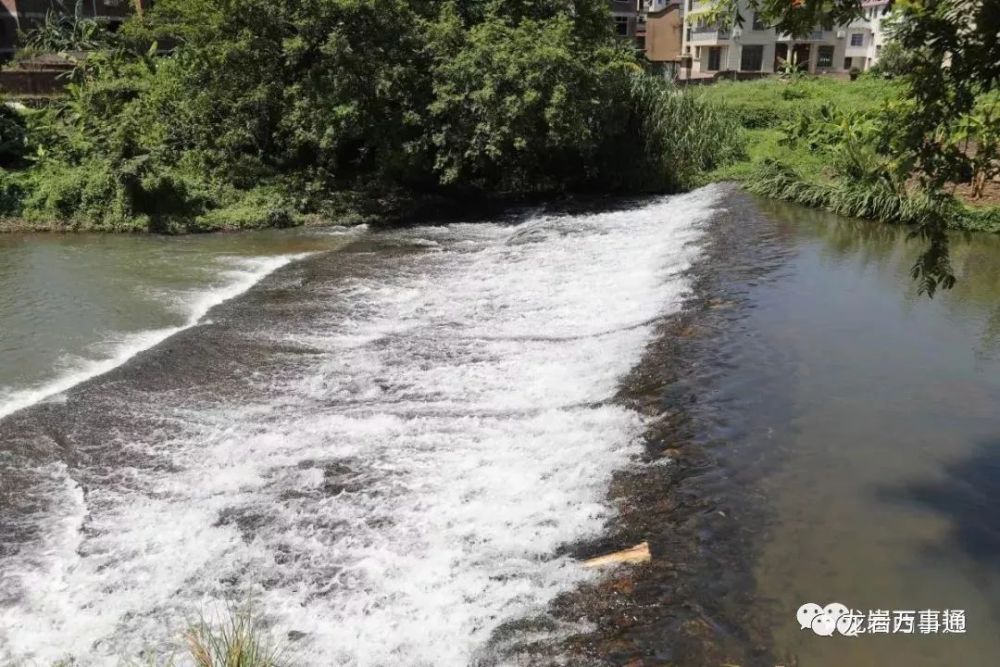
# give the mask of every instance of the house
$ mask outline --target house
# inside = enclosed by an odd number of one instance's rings
[[[637,0],[609,0],[613,20],[616,34],[623,37],[634,38],[636,37],[639,20],[639,4]]]
[[[49,11],[70,14],[76,11],[77,0],[0,0],[0,55],[11,56],[15,50],[18,31],[26,31],[43,23]],[[107,23],[110,29],[115,29],[134,9],[136,0],[83,0],[80,6],[83,16]],[[151,5],[151,0],[141,0],[141,6],[147,7]]]
[[[640,10],[636,38],[648,61],[655,67],[671,77],[676,75],[682,61],[684,21],[683,16],[684,0],[641,0]]]
[[[712,76],[721,71],[773,73],[789,66],[811,73],[842,73],[856,67],[862,70],[869,69],[877,60],[878,52],[884,40],[883,15],[889,0],[863,0],[865,15],[849,25],[825,29],[818,27],[807,35],[798,37],[779,33],[745,4],[739,4],[744,25],[725,29],[699,17],[710,9],[710,1],[683,0],[686,2],[683,53],[693,59],[689,73],[692,78]]]

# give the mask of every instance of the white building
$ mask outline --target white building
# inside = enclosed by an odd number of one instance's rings
[[[886,40],[885,24],[888,18],[886,11],[888,4],[888,0],[863,0],[862,4],[864,17],[847,25],[847,44],[845,52],[845,69],[857,68],[858,70],[867,71],[877,62],[881,50]]]
[[[692,58],[691,78],[711,76],[720,71],[759,72],[775,73],[790,63],[809,73],[835,73],[849,71],[852,67],[865,71],[875,63],[884,40],[883,15],[888,0],[863,0],[865,16],[848,25],[826,30],[818,28],[805,37],[795,37],[778,33],[757,17],[756,13],[741,3],[740,11],[744,21],[742,26],[724,30],[698,17],[710,9],[711,3],[707,1],[686,0],[683,53]]]

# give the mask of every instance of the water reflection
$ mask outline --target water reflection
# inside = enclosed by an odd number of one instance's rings
[[[784,351],[785,364],[779,373],[763,367],[758,355],[744,355],[733,374],[770,399],[755,419],[768,426],[751,433],[741,447],[767,461],[759,485],[771,512],[756,569],[762,612],[771,620],[777,652],[802,665],[988,665],[1000,649],[1000,447],[1000,238],[981,234],[954,235],[951,258],[960,282],[931,300],[919,294],[909,272],[922,248],[905,229],[840,218],[832,214],[762,201],[758,205],[796,250],[784,279],[763,285],[754,293],[755,307],[747,325],[770,347]],[[793,617],[798,606],[808,601],[825,604],[836,600],[857,609],[966,609],[970,632],[956,637],[823,638],[799,629]]]
[[[757,202],[761,210],[776,220],[776,224],[789,235],[821,241],[823,258],[841,265],[846,264],[861,270],[878,272],[881,280],[898,283],[905,302],[923,301],[927,296],[918,294],[916,283],[909,278],[911,270],[925,246],[922,241],[910,238],[906,228],[841,217],[825,211],[809,209],[778,201],[761,199]],[[968,232],[952,233],[950,244],[952,266],[958,281],[952,291],[938,295],[951,316],[960,318],[975,317],[983,322],[977,354],[996,355],[1000,349],[1000,235]]]

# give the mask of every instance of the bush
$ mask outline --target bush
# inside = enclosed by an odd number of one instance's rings
[[[0,217],[7,218],[17,218],[22,215],[24,198],[31,187],[28,176],[22,173],[18,173],[0,169]]]
[[[883,46],[878,56],[878,62],[873,66],[871,71],[876,74],[888,78],[902,77],[913,72],[917,63],[922,56],[919,52],[907,49],[896,41],[891,41]]]
[[[8,105],[0,98],[0,169],[9,169],[23,165],[28,143],[27,130],[25,120],[19,112]]]
[[[195,231],[200,232],[226,230],[250,229],[268,227],[287,227],[294,226],[299,218],[287,197],[276,189],[256,189],[239,195],[235,201],[227,205],[211,209],[197,216],[189,223],[182,227],[183,231]],[[168,231],[180,231],[176,228]]]

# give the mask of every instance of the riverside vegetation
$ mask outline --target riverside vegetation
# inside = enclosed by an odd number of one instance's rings
[[[911,156],[899,148],[897,134],[903,130],[901,114],[909,103],[906,85],[898,79],[886,79],[884,68],[855,81],[799,76],[741,83],[721,83],[698,94],[701,100],[724,107],[748,132],[747,158],[718,168],[707,176],[712,180],[737,180],[757,194],[830,210],[839,214],[905,224],[918,224],[926,207],[940,207],[947,227],[954,230],[1000,232],[1000,209],[983,197],[988,182],[1000,172],[1000,97],[994,92],[980,96],[972,112],[953,123],[941,143],[970,154],[970,166],[948,190],[935,198],[913,178]],[[969,182],[961,196],[954,196],[959,185]]]
[[[967,113],[956,116],[937,129],[932,139],[942,155],[952,157],[938,183],[927,182],[934,172],[922,170],[908,117],[914,113],[915,99],[906,74],[881,68],[855,81],[797,75],[753,82],[721,83],[696,94],[700,100],[726,109],[748,132],[746,158],[717,168],[705,177],[709,180],[738,180],[752,193],[831,211],[838,214],[910,226],[930,240],[929,249],[914,268],[914,276],[922,280],[921,289],[932,295],[939,284],[949,288],[954,282],[949,264],[947,231],[1000,232],[1000,201],[983,197],[988,185],[1000,172],[1000,97],[995,90],[980,92]]]
[[[80,19],[48,23],[27,41],[32,49],[90,50],[74,69],[66,97],[38,110],[0,111],[0,228],[178,232],[294,225],[314,220],[386,220],[446,207],[462,211],[491,200],[570,192],[674,192],[714,178],[740,177],[751,191],[855,216],[911,224],[930,247],[913,271],[928,292],[953,282],[947,251],[949,229],[998,229],[997,211],[966,207],[953,193],[957,184],[970,183],[976,199],[997,172],[999,103],[993,89],[1000,77],[1000,47],[995,39],[1000,0],[914,1],[896,6],[895,44],[883,60],[899,81],[807,82],[720,85],[701,94],[683,94],[647,72],[631,43],[615,38],[604,0],[387,0],[292,0],[277,5],[259,0],[164,0],[111,36]],[[784,32],[803,34],[818,25],[842,24],[861,14],[860,0],[813,1],[750,0],[751,8]],[[727,25],[743,21],[736,0],[716,0],[710,18]],[[750,131],[749,162],[745,158],[744,128]]]
[[[870,80],[850,84],[793,81],[788,85],[771,82],[743,87],[719,87],[704,97],[724,97],[754,135],[750,152],[756,159],[727,173],[742,177],[749,191],[853,216],[912,225],[914,235],[926,241],[928,247],[912,270],[923,291],[932,295],[938,286],[949,287],[955,283],[948,252],[950,230],[1000,231],[1000,213],[996,208],[968,207],[966,199],[979,204],[987,184],[1000,173],[1000,98],[996,92],[1000,77],[1000,0],[914,0],[889,4],[894,9],[888,25],[892,40],[875,75],[898,80],[894,83]],[[856,0],[786,2],[782,0],[749,0],[751,8],[772,19],[779,32],[803,34],[812,26],[830,27],[846,23],[860,15],[861,3]],[[737,0],[716,0],[707,18],[729,26],[744,22]],[[972,185],[969,198],[955,196],[966,183]]]
[[[177,232],[293,225],[316,219],[350,221],[406,215],[426,206],[470,206],[494,198],[565,192],[671,192],[691,187],[703,173],[740,156],[742,132],[734,121],[644,72],[633,48],[613,36],[606,1],[486,0],[444,3],[427,0],[291,0],[279,3],[261,1],[163,0],[144,16],[131,19],[117,35],[99,36],[74,24],[68,32],[86,36],[89,55],[76,65],[65,98],[39,109],[0,115],[0,214],[12,228]],[[34,46],[58,41],[59,30],[47,29]]]

